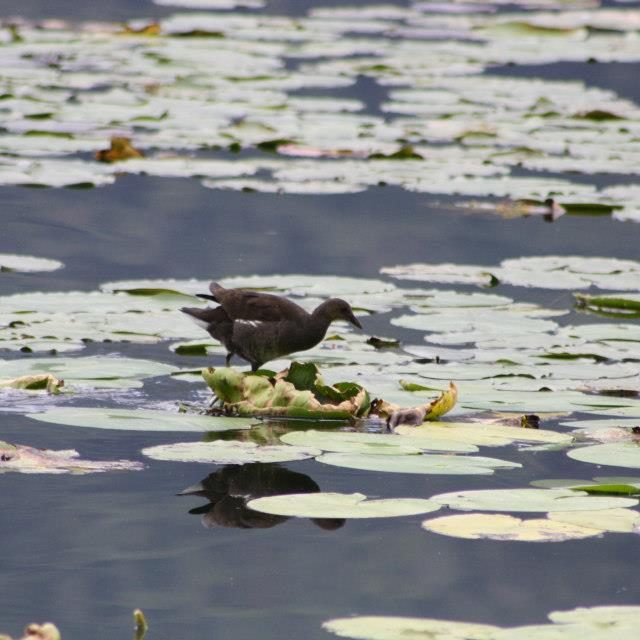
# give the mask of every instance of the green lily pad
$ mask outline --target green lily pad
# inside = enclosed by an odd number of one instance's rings
[[[211,431],[223,431],[241,429],[249,429],[251,425],[246,420],[235,418],[205,416],[143,409],[87,408],[58,407],[41,413],[30,413],[26,416],[42,422],[72,426],[105,429],[140,431],[206,432]]]
[[[478,449],[473,445],[440,439],[436,437],[429,439],[421,437],[416,439],[410,435],[399,437],[389,434],[384,434],[338,431],[328,431],[309,430],[305,431],[292,431],[281,436],[280,440],[288,444],[313,447],[326,451],[348,453],[393,454],[397,455],[406,454],[416,454],[426,450],[462,453],[475,453]]]
[[[316,493],[278,495],[260,498],[252,500],[246,505],[251,509],[276,515],[312,518],[368,518],[408,516],[439,510],[440,506],[427,500],[408,498],[378,499],[370,500],[365,495],[358,493],[349,494],[320,492]]]
[[[110,356],[92,356],[73,358],[35,358],[0,361],[0,376],[23,376],[37,374],[53,374],[69,383],[74,383],[97,387],[112,387],[127,386],[126,381],[135,381],[154,376],[167,375],[175,371],[174,367],[161,363],[148,360]]]
[[[567,512],[559,511],[553,512],[548,514],[548,518],[554,521],[591,528],[605,532],[634,533],[640,533],[640,512],[632,509],[619,508],[591,511],[571,511]]]
[[[573,459],[594,464],[610,466],[617,466],[631,468],[640,468],[640,444],[635,442],[617,442],[583,447],[570,450],[567,455]]]
[[[369,454],[325,453],[317,458],[318,462],[335,466],[379,472],[450,475],[491,475],[497,469],[512,469],[521,467],[522,465],[499,459],[476,456],[441,455],[433,454],[411,455],[386,455],[382,456]]]
[[[458,510],[533,512],[577,511],[632,507],[638,504],[638,500],[628,498],[589,496],[585,493],[573,491],[569,489],[544,489],[527,488],[523,489],[500,489],[454,492],[432,496],[432,500]]]
[[[204,369],[202,374],[207,384],[222,402],[227,410],[238,415],[251,416],[278,416],[303,418],[345,419],[368,414],[370,402],[367,390],[354,383],[338,383],[334,385],[326,385],[323,380],[316,365],[293,362],[288,369],[281,372],[272,378],[251,373],[243,373],[231,368]]]
[[[316,449],[286,445],[270,445],[260,446],[252,442],[224,441],[215,441],[211,442],[186,442],[149,447],[142,450],[143,454],[153,459],[170,461],[224,464],[272,463],[306,459],[319,455],[321,451]]]
[[[480,539],[485,538],[494,540],[532,542],[559,542],[584,538],[599,535],[601,531],[574,523],[544,519],[532,519],[526,520],[503,514],[465,514],[459,515],[447,516],[426,520],[422,524],[422,528],[435,533],[456,537],[470,539]]]
[[[480,624],[423,618],[372,616],[359,616],[346,618],[336,618],[323,623],[324,629],[341,637],[353,638],[361,640],[397,640],[401,638],[427,638],[435,640],[490,640],[492,633],[499,631],[499,627]]]
[[[400,426],[395,429],[396,433],[406,436],[414,436],[414,438],[440,438],[477,445],[490,446],[502,446],[516,442],[530,442],[535,443],[558,444],[570,443],[572,439],[571,435],[543,429],[528,429],[488,423],[460,422],[431,422],[416,427]]]

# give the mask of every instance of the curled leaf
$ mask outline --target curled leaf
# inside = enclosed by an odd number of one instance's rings
[[[64,386],[64,381],[55,377],[51,374],[37,374],[33,375],[26,375],[11,379],[0,380],[0,388],[12,388],[33,391],[46,390],[47,393],[54,394],[60,393],[60,389]]]

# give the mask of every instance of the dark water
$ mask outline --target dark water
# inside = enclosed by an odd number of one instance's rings
[[[132,608],[141,607],[152,625],[148,638],[304,638],[312,640],[330,637],[319,627],[326,618],[356,614],[429,616],[507,625],[542,622],[549,610],[601,604],[638,604],[637,536],[610,534],[600,539],[544,545],[459,540],[420,531],[421,517],[352,521],[331,532],[307,520],[293,519],[268,529],[203,528],[200,515],[187,512],[207,502],[204,498],[174,495],[217,469],[206,465],[148,461],[146,472],[75,477],[8,474],[0,477],[0,631],[17,634],[26,622],[53,619],[67,640],[130,638]],[[31,254],[61,259],[67,267],[51,274],[3,274],[0,293],[40,290],[90,290],[108,279],[219,277],[255,273],[322,273],[375,277],[381,266],[417,261],[495,264],[505,257],[548,254],[576,254],[639,258],[640,226],[598,218],[563,217],[552,225],[536,218],[506,221],[486,214],[460,214],[429,197],[381,187],[362,194],[333,197],[290,196],[211,191],[194,181],[127,177],[110,187],[90,190],[0,189],[0,252]],[[362,492],[370,496],[427,496],[460,488],[524,486],[535,477],[588,477],[592,470],[560,453],[527,454],[525,468],[461,481],[442,476],[380,474],[329,467],[310,460],[282,466],[310,477],[324,491]],[[37,423],[15,413],[0,414],[0,439],[44,447],[79,449],[85,458],[142,459],[139,450],[153,444],[201,438],[198,434],[162,434],[84,429]],[[0,14],[115,19],[165,13],[148,2],[129,0],[95,3],[34,0],[20,2],[0,2]],[[637,98],[637,65],[551,65],[548,76],[594,79],[594,83]],[[182,383],[165,381],[146,384],[141,401],[193,400],[193,389]],[[184,365],[202,362],[173,355],[164,345],[137,348],[116,344],[110,351]],[[269,10],[298,12],[310,2],[273,2]],[[563,293],[545,292],[529,296],[552,307]],[[519,454],[510,448],[503,456],[517,462]],[[110,352],[103,345],[85,352]]]

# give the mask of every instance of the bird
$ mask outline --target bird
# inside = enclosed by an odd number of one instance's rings
[[[288,299],[276,295],[240,289],[226,288],[214,281],[209,286],[210,294],[197,294],[198,297],[219,303],[218,307],[183,307],[179,309],[201,326],[215,339],[222,343],[227,351],[225,363],[228,367],[234,354],[249,362],[252,371],[257,371],[266,362],[296,352],[312,348],[323,340],[330,324],[337,320],[344,320],[361,329],[362,325],[355,316],[351,307],[346,301],[338,298],[331,298],[323,302],[311,314]]]

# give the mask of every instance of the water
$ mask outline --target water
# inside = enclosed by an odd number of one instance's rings
[[[189,510],[207,503],[204,498],[175,495],[218,469],[210,465],[147,461],[149,469],[139,473],[89,475],[84,477],[8,474],[1,476],[0,631],[17,634],[26,622],[50,619],[61,628],[65,640],[129,638],[132,608],[142,607],[152,627],[148,638],[329,638],[319,625],[328,618],[358,614],[426,616],[508,625],[543,622],[549,610],[604,604],[637,604],[640,584],[633,558],[638,546],[638,537],[614,534],[584,541],[533,545],[460,540],[421,531],[421,517],[352,521],[330,532],[305,519],[292,519],[269,529],[205,528]],[[219,278],[238,274],[303,273],[375,277],[382,266],[419,261],[495,264],[504,258],[524,255],[571,254],[638,258],[640,226],[598,218],[564,217],[552,225],[536,218],[506,221],[491,215],[454,213],[444,200],[381,187],[362,194],[334,197],[284,196],[207,190],[193,180],[126,177],[110,187],[88,190],[2,188],[1,252],[40,255],[65,261],[66,269],[50,274],[3,274],[0,292],[91,290],[105,280],[176,277]],[[415,476],[352,471],[308,461],[282,465],[310,477],[325,491],[362,492],[372,497],[427,496],[456,489],[524,486],[535,477],[588,477],[596,472],[560,453],[529,455],[524,470],[501,471],[490,477]],[[141,448],[177,440],[198,440],[200,436],[94,430],[38,423],[15,413],[0,413],[0,438],[53,449],[78,448],[87,459],[142,459]],[[146,3],[124,0],[79,6],[62,0],[5,2],[0,13],[32,17],[59,16],[76,19],[120,19],[169,12]],[[195,361],[172,354],[165,346],[89,346],[85,354],[114,352],[192,366]],[[194,400],[194,391],[183,383],[163,380],[146,384],[140,402]],[[636,67],[617,65],[615,74],[594,75],[595,82],[637,98]],[[552,65],[550,74],[587,78],[598,65]],[[567,304],[568,292],[518,293],[549,306]],[[408,336],[384,320],[368,319],[367,330]],[[272,12],[297,11],[311,3],[271,2]],[[516,462],[520,455],[510,447],[503,455]]]

